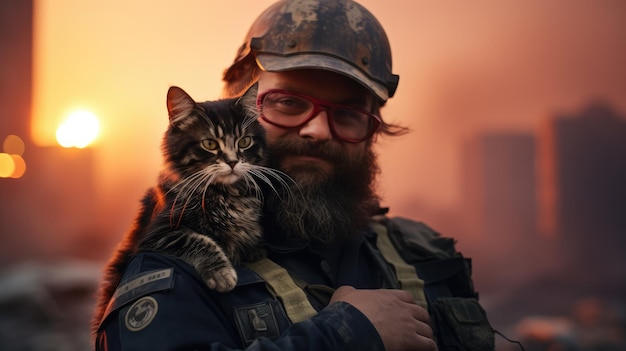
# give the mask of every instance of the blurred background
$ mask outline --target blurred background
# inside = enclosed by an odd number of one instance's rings
[[[392,215],[422,220],[441,233],[458,239],[458,249],[473,259],[475,285],[495,329],[524,343],[526,350],[626,350],[626,52],[626,2],[620,0],[470,1],[360,0],[386,27],[394,55],[393,71],[401,77],[398,92],[383,110],[385,119],[407,125],[413,131],[405,137],[379,139],[378,153],[383,172],[379,189]],[[231,63],[251,23],[273,0],[239,0],[221,1],[111,0],[104,2],[77,0],[0,0],[0,296],[0,350],[83,350],[89,347],[88,326],[95,288],[102,266],[131,223],[144,190],[154,183],[161,164],[159,144],[167,123],[165,96],[169,85],[180,85],[198,101],[220,98],[222,72]],[[518,349],[498,338],[498,350]]]

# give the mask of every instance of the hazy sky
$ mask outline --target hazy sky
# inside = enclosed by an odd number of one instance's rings
[[[362,4],[373,12],[387,30],[394,56],[394,72],[401,77],[397,93],[383,112],[385,118],[408,125],[414,132],[399,139],[382,139],[380,149],[383,174],[381,187],[387,204],[415,201],[437,209],[455,206],[458,200],[459,152],[462,140],[484,130],[534,132],[547,117],[557,112],[577,112],[593,99],[609,101],[624,115],[626,106],[626,2],[620,0],[470,1],[362,0]],[[90,110],[100,118],[103,130],[96,146],[98,191],[103,202],[116,202],[119,211],[132,217],[139,197],[154,180],[160,165],[160,139],[166,126],[165,95],[169,85],[180,85],[198,100],[216,99],[220,93],[222,72],[232,61],[251,23],[260,11],[273,2],[269,0],[192,1],[146,0],[85,1],[81,0],[36,0],[35,34],[34,137],[42,145],[54,144],[54,130],[67,113],[79,107]]]

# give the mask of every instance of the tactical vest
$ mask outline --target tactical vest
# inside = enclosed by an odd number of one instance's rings
[[[471,277],[471,260],[465,257],[454,248],[455,243],[453,239],[444,237],[424,224],[401,218],[379,217],[371,226],[377,234],[376,247],[370,247],[381,259],[379,264],[391,287],[408,291],[413,295],[416,303],[428,309],[436,341],[440,351],[452,350],[457,351],[484,351],[495,350],[494,331],[489,323],[485,312],[478,302],[478,295],[474,289]],[[294,323],[306,320],[317,313],[309,301],[305,292],[306,283],[295,280],[284,268],[266,258],[246,265],[254,271],[265,281],[268,288],[281,302],[289,319]]]

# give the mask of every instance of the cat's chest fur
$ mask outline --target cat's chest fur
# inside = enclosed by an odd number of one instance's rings
[[[174,227],[187,227],[202,233],[208,230],[218,241],[235,240],[242,238],[261,236],[259,223],[262,205],[261,200],[255,196],[243,194],[239,190],[230,188],[210,187],[191,195],[183,202],[172,193],[168,195],[167,203],[163,210],[170,213],[166,214]]]

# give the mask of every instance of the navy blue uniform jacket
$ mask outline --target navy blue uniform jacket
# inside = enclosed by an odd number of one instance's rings
[[[145,252],[136,255],[126,270],[117,292],[98,333],[96,344],[97,350],[225,350],[239,349],[254,350],[384,350],[383,344],[374,327],[362,313],[347,303],[329,304],[309,296],[311,303],[319,313],[310,319],[299,323],[291,324],[281,304],[268,290],[264,281],[254,272],[244,267],[237,267],[238,283],[234,290],[227,293],[220,293],[209,289],[192,267],[180,260],[153,252]],[[367,232],[364,236],[352,238],[340,245],[311,247],[307,244],[297,241],[268,247],[268,257],[311,286],[325,286],[335,288],[344,285],[370,289],[384,287],[381,269],[365,240],[375,240],[373,233]]]

